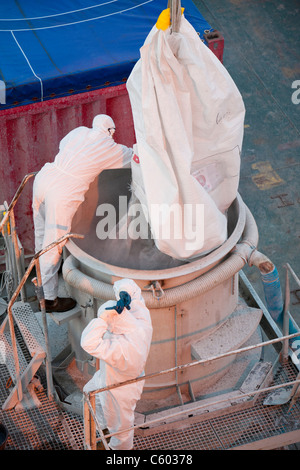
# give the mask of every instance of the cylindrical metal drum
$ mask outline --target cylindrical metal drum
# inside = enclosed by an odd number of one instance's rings
[[[185,262],[174,260],[159,252],[153,243],[145,240],[130,240],[124,238],[100,240],[97,235],[97,226],[106,209],[116,207],[116,224],[126,210],[130,195],[130,170],[108,170],[103,172],[91,186],[83,203],[73,221],[72,231],[86,236],[83,240],[75,239],[68,242],[66,246],[68,255],[64,264],[64,278],[71,294],[82,307],[82,315],[69,323],[69,331],[72,345],[78,365],[83,367],[88,358],[80,346],[81,332],[88,322],[95,316],[101,303],[114,297],[112,287],[114,281],[123,278],[133,279],[140,287],[150,312],[153,326],[153,338],[145,372],[148,374],[191,362],[195,359],[205,358],[205,351],[201,350],[201,341],[213,341],[214,333],[218,332],[218,342],[222,341],[221,331],[227,325],[234,325],[233,317],[237,314],[239,321],[243,319],[240,342],[233,342],[234,346],[245,343],[256,330],[259,322],[258,318],[247,323],[247,316],[239,311],[238,273],[244,263],[243,256],[232,252],[243,238],[252,238],[250,245],[257,242],[256,226],[239,195],[228,210],[228,238],[223,245],[207,255]],[[174,392],[177,386],[191,385],[196,396],[217,381],[227,370],[234,357],[224,359],[213,362],[210,366],[189,368],[183,371],[157,377],[146,381],[143,398],[163,398]]]

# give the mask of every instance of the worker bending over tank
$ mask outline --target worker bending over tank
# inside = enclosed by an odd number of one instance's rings
[[[104,115],[97,115],[93,121],[92,129],[82,126],[73,130],[62,139],[59,146],[59,152],[52,163],[46,163],[35,177],[33,188],[33,212],[35,235],[35,252],[39,251],[70,231],[73,217],[83,200],[85,194],[93,180],[105,169],[118,168],[129,165],[132,155],[132,149],[114,142],[113,137],[115,130],[115,124],[111,117]],[[40,260],[41,275],[47,312],[63,312],[75,307],[76,303],[72,298],[58,298],[58,271],[61,263],[62,243],[42,255]]]
[[[124,279],[114,283],[114,291],[118,302],[108,301],[99,308],[97,318],[93,319],[82,332],[81,345],[86,352],[100,360],[100,367],[93,377],[85,386],[83,390],[89,392],[144,375],[144,369],[150,347],[152,336],[152,327],[150,314],[141,295],[141,290],[133,280]],[[108,429],[109,433],[114,433],[133,426],[134,422],[134,412],[137,402],[141,396],[144,384],[144,379],[133,383],[96,394],[96,416],[103,430]],[[109,445],[112,450],[130,450],[133,446],[134,431],[130,430],[111,437]]]

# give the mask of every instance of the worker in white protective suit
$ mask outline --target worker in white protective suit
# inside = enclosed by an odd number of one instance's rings
[[[59,146],[59,152],[52,163],[46,163],[36,176],[33,187],[33,212],[35,235],[35,251],[37,252],[70,231],[73,216],[84,199],[85,194],[93,180],[105,169],[119,168],[129,165],[133,153],[132,149],[114,142],[113,137],[115,130],[115,124],[111,117],[104,115],[97,115],[93,121],[92,129],[82,126],[73,130],[62,139]],[[77,303],[72,299],[58,297],[58,271],[61,263],[62,243],[42,255],[40,259],[41,276],[47,312],[64,312],[74,307]]]
[[[150,314],[141,295],[141,290],[133,280],[124,279],[114,283],[114,290],[118,302],[112,301],[106,302],[99,308],[97,318],[93,319],[82,332],[81,345],[86,352],[100,360],[100,367],[93,377],[85,386],[83,390],[89,392],[131,379],[143,376],[145,364],[148,356],[152,337],[152,327]],[[139,381],[96,394],[96,416],[103,430],[107,429],[111,434],[131,427],[134,423],[134,412],[137,402],[141,396],[144,384],[144,380]],[[130,450],[133,446],[134,431],[130,430],[111,437],[109,447],[114,450]]]

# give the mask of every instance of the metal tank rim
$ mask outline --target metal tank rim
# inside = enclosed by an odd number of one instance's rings
[[[228,239],[220,246],[208,254],[195,260],[179,266],[170,268],[153,270],[144,270],[121,267],[104,262],[93,257],[81,249],[74,240],[69,239],[66,245],[68,251],[81,265],[86,265],[96,273],[116,276],[122,278],[131,278],[139,280],[146,280],[153,279],[157,280],[174,278],[193,273],[196,271],[200,274],[210,269],[219,262],[235,247],[242,235],[246,222],[246,207],[241,197],[238,192],[236,199],[232,202],[232,207],[236,206],[236,211],[238,215],[237,223]]]

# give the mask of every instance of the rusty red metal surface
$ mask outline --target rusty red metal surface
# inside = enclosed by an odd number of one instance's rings
[[[91,127],[93,118],[97,114],[104,113],[110,115],[115,121],[117,130],[115,134],[115,141],[131,147],[135,142],[135,136],[130,104],[125,84],[66,97],[5,110],[0,113],[0,168],[1,172],[0,195],[0,205],[5,201],[10,203],[24,176],[31,172],[38,171],[46,162],[53,161],[57,153],[60,140],[71,130],[82,125]],[[31,255],[34,251],[34,240],[32,211],[31,207],[33,178],[31,178],[26,186],[17,203],[15,210],[17,232],[24,249],[25,254]]]
[[[224,38],[220,31],[216,30],[214,30],[204,34],[204,37],[210,50],[214,53],[221,63],[223,63],[224,43]]]

